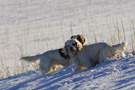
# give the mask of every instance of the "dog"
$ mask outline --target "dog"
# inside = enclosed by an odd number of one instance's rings
[[[53,71],[57,68],[54,66],[59,65],[61,65],[65,67],[69,66],[70,64],[70,59],[69,61],[70,57],[67,53],[64,48],[59,48],[61,49],[52,50],[45,52],[45,53],[33,56],[29,56],[23,57],[20,59],[23,60],[30,62],[34,62],[38,60],[40,60],[39,67],[39,68],[42,73],[42,74],[47,73],[51,73],[53,69]]]
[[[123,43],[125,42],[115,45],[111,45],[113,46],[106,44],[108,43],[97,43],[89,45],[84,45],[76,39],[75,38],[70,40],[69,40],[65,42],[65,46],[66,50],[68,53],[70,57],[70,58],[74,58],[74,60],[77,66],[75,70],[76,73],[77,71],[81,70],[81,66],[82,67],[90,68],[93,67],[97,64],[99,64],[103,62],[108,58],[113,58],[113,55],[114,57],[116,51],[121,51],[121,52],[125,50],[127,45],[127,43]]]

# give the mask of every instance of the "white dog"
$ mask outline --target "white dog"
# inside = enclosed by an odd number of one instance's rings
[[[43,75],[45,73],[50,73],[52,69],[55,70],[55,65],[61,65],[65,67],[69,66],[70,64],[70,59],[69,61],[70,57],[66,52],[64,48],[62,49],[51,50],[39,55],[31,56],[24,57],[20,58],[30,62],[35,62],[35,61],[40,59],[40,62],[39,67]]]
[[[123,43],[111,46],[105,43],[98,43],[90,45],[85,45],[83,46],[81,42],[80,42],[76,39],[70,39],[72,40],[67,40],[69,41],[65,42],[65,47],[67,52],[68,52],[70,57],[73,58],[74,58],[75,61],[77,65],[77,67],[75,71],[77,71],[81,70],[82,65],[84,67],[85,67],[89,68],[94,66],[99,63],[103,62],[108,58],[112,58],[115,54],[115,53],[117,50],[122,51],[124,51],[126,49],[126,45],[128,44],[124,43]]]

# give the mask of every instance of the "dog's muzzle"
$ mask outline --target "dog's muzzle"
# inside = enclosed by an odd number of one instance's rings
[[[70,52],[72,52],[72,53],[76,51],[77,50],[73,47],[70,47]]]

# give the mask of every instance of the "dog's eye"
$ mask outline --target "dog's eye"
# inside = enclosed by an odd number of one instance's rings
[[[78,44],[76,43],[71,44],[74,46]]]
[[[69,47],[69,45],[66,46]]]

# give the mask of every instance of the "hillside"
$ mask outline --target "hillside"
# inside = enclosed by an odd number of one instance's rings
[[[59,71],[57,71],[53,73],[44,75],[40,75],[39,71],[31,71],[28,73],[24,73],[10,77],[2,79],[0,79],[0,89],[3,90],[32,90],[30,89],[37,90],[79,90],[134,90],[135,88],[135,56],[132,56],[124,58],[117,60],[110,60],[109,62],[105,62],[92,68],[82,71],[76,73],[72,73],[72,68],[73,70],[75,66],[73,65],[67,68],[65,68]]]

